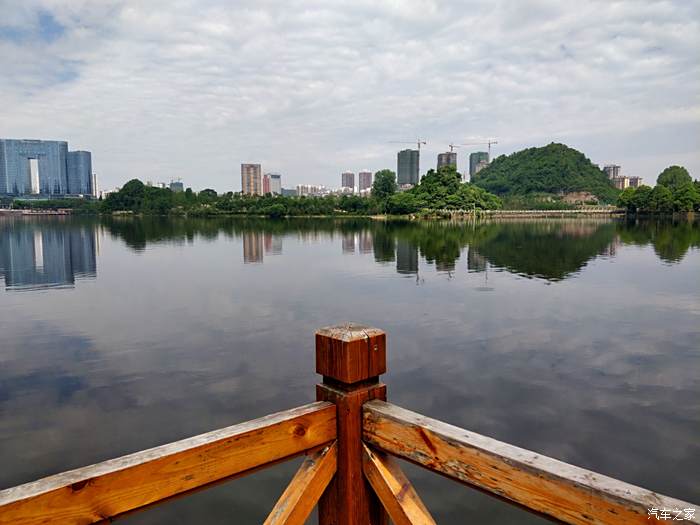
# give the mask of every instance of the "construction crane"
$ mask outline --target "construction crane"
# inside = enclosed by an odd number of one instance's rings
[[[418,151],[420,151],[421,144],[422,145],[427,145],[426,141],[420,140],[422,139],[418,139],[415,141],[390,141],[390,143],[412,144],[417,144]]]
[[[490,153],[490,149],[492,144],[498,144],[498,142],[494,140],[486,140],[488,141],[477,143],[470,143],[460,144],[463,145],[467,146],[482,145],[488,145],[488,146],[489,160],[491,156]]]
[[[453,148],[457,148],[461,147],[459,145],[449,144],[448,147],[450,148],[450,152],[453,152]]]

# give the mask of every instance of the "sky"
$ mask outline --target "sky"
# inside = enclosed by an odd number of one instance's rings
[[[650,185],[668,165],[683,164],[694,178],[700,178],[700,3],[696,0],[655,1],[513,0],[456,1],[364,0],[337,2],[315,0],[247,1],[0,0],[0,137],[68,140],[70,149],[90,150],[101,189],[114,188],[133,178],[167,182],[178,178],[194,190],[240,191],[240,163],[261,163],[263,171],[282,173],[283,188],[305,183],[339,187],[341,171],[396,169],[396,152],[419,138],[428,142],[421,150],[421,174],[435,166],[436,156],[453,144],[498,140],[492,147],[493,156],[560,141],[581,151],[596,164],[620,163],[623,174],[640,176]],[[468,154],[482,147],[463,146],[457,150],[459,171],[468,166]]]

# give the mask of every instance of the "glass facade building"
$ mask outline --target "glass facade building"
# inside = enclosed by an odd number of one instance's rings
[[[416,185],[419,181],[419,151],[417,150],[406,149],[399,152],[397,156],[397,181],[399,185],[408,184]]]
[[[91,157],[91,153],[86,151],[69,151],[67,154],[67,167],[68,193],[72,194],[93,195],[93,189]]]
[[[90,152],[84,151],[69,152],[67,142],[59,141],[0,139],[0,194],[18,196],[34,195],[39,196],[82,195],[91,195],[93,182]]]
[[[483,162],[487,164],[489,163],[489,156],[488,152],[475,152],[470,154],[469,159],[470,165],[469,172],[470,178],[474,176],[477,173],[479,164]]]

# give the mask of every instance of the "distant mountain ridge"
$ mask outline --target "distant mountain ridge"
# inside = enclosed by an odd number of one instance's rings
[[[547,146],[530,148],[508,155],[502,155],[493,160],[490,165],[474,175],[471,182],[476,185],[492,193],[499,195],[524,195],[536,193],[546,193],[555,194],[577,192],[589,192],[606,202],[614,202],[619,192],[613,187],[606,174],[596,166],[582,153],[561,143],[551,143]]]

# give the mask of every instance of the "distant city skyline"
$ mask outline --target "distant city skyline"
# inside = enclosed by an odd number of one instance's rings
[[[161,4],[135,1],[82,3],[64,0],[49,3],[29,0],[16,9],[7,4],[0,8],[1,136],[67,140],[77,149],[92,150],[102,189],[120,186],[132,178],[166,181],[179,178],[196,191],[210,187],[220,192],[241,190],[236,167],[253,159],[268,171],[283,173],[285,188],[302,184],[337,185],[338,172],[347,166],[361,166],[372,171],[395,167],[397,149],[390,142],[422,138],[420,175],[426,172],[450,143],[477,142],[498,136],[491,157],[558,141],[581,151],[597,165],[616,163],[650,183],[669,164],[685,165],[695,178],[700,178],[700,64],[698,60],[700,3],[681,0],[662,2],[591,2],[572,5],[552,0],[536,1],[412,3],[367,3],[326,6],[309,1],[275,6],[222,2]],[[463,173],[471,149],[461,148],[457,161]],[[478,39],[469,36],[478,27]]]
[[[0,195],[48,197],[53,196],[74,195],[95,196],[95,178],[92,171],[91,151],[68,151],[68,142],[27,139],[0,138]]]

